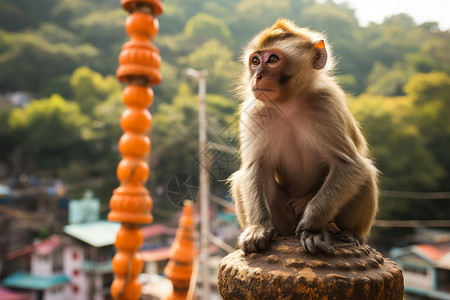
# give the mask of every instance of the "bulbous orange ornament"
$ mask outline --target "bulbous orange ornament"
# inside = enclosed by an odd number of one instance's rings
[[[144,86],[134,85],[129,85],[122,91],[123,100],[124,104],[128,106],[148,107],[152,105],[154,94],[152,89]]]
[[[134,279],[129,281],[125,287],[124,288],[125,283],[125,279],[120,277],[116,277],[118,278],[115,278],[111,286],[111,295],[113,299],[117,299],[136,300],[140,299],[141,293],[141,285],[137,278]],[[120,294],[120,298],[118,298],[119,296],[119,292]]]
[[[142,233],[139,229],[138,227],[133,229],[134,228],[130,228],[124,227],[122,226],[119,230],[116,237],[115,246],[122,251],[129,252],[134,252],[138,250],[141,246],[143,242],[143,237]]]
[[[131,182],[142,183],[147,181],[149,174],[149,169],[148,165],[145,161],[134,158],[127,158],[122,159],[117,168],[117,175],[118,179],[122,182]]]
[[[128,274],[133,277],[137,276],[140,272],[143,266],[143,261],[138,253],[133,253],[131,254],[123,251],[119,251],[113,258],[112,263],[112,267],[113,271],[116,275],[120,277],[124,277]]]
[[[146,136],[130,132],[125,132],[120,139],[118,145],[120,153],[125,156],[142,157],[148,155],[150,151],[151,145],[150,139]]]
[[[157,33],[159,29],[159,23],[157,19],[150,15],[137,11],[127,17],[125,25],[127,34],[133,38],[135,34],[136,35],[145,35],[149,37],[149,38],[153,38]]]
[[[123,130],[125,131],[129,130],[134,132],[143,134],[147,132],[151,127],[151,123],[152,119],[151,115],[148,110],[137,108],[132,107],[127,109],[122,113],[120,122]]]

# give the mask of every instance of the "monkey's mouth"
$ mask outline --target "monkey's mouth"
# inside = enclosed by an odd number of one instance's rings
[[[275,91],[271,89],[261,88],[253,88],[252,91],[255,92],[275,92]]]
[[[273,100],[275,94],[275,97],[277,93],[275,90],[264,88],[253,88],[252,91],[254,96],[257,100],[264,101],[268,101]]]

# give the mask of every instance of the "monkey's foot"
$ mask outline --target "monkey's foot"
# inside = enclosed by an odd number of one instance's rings
[[[303,229],[299,226],[296,231],[295,236],[299,239],[301,244],[305,251],[311,254],[323,253],[328,254],[333,253],[336,248],[353,246],[351,247],[361,247],[365,243],[363,239],[355,235],[351,232],[347,231],[341,231],[335,223],[330,223],[326,230],[322,231],[318,230],[311,230]]]
[[[346,231],[340,231],[336,236],[338,240],[343,242],[346,243],[352,243],[356,245],[357,246],[361,246],[363,243],[364,245],[364,240],[355,236],[355,235],[350,232]]]
[[[296,236],[299,240],[302,246],[307,253],[314,254],[321,253],[330,254],[334,251],[333,242],[329,232],[327,231],[321,231],[307,230],[303,229],[296,232]]]
[[[273,237],[274,233],[274,228],[270,227],[265,227],[262,225],[251,225],[244,230],[239,237],[238,242],[238,248],[244,251],[245,254],[259,252],[266,249]]]

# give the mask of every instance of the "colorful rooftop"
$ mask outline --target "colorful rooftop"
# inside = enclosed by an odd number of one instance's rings
[[[67,234],[84,242],[95,247],[101,247],[110,245],[114,244],[117,233],[120,227],[120,224],[111,222],[103,221],[97,221],[95,222],[84,223],[76,224],[72,224],[64,226],[63,231]]]
[[[32,275],[28,273],[22,272],[16,272],[3,280],[3,285],[9,287],[22,289],[41,290],[45,290],[52,287],[61,285],[66,284],[70,282],[70,280],[67,276],[63,274],[54,276],[38,276]]]
[[[422,259],[426,261],[432,265],[439,268],[450,270],[450,244],[418,244],[407,247],[393,250],[390,255],[396,259],[408,255],[412,254],[416,255]]]

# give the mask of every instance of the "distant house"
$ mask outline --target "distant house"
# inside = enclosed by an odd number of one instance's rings
[[[100,216],[100,200],[96,198],[93,198],[93,192],[90,190],[86,191],[83,199],[77,200],[71,200],[69,203],[69,211],[68,218],[69,224],[73,224],[91,222],[99,220]]]
[[[114,243],[121,224],[100,220],[100,201],[93,197],[93,192],[87,191],[83,199],[69,201],[69,225],[64,226],[63,231],[66,235],[55,235],[43,240],[8,253],[6,259],[15,260],[17,271],[3,280],[3,285],[10,288],[31,292],[37,299],[48,300],[57,300],[62,299],[79,300],[92,299],[97,300],[110,299],[110,286],[113,280],[112,265],[112,259],[115,253]],[[168,245],[172,242],[176,230],[160,224],[141,227],[144,240],[141,249],[147,270],[157,273],[162,272],[162,261],[167,260],[168,254]]]
[[[66,225],[63,229],[65,236],[55,235],[46,239],[8,253],[7,259],[21,259],[29,262],[28,270],[19,270],[6,278],[2,284],[7,287],[30,292],[38,299],[50,300],[68,299],[72,300],[99,299],[110,299],[109,288],[113,279],[112,266],[112,259],[115,252],[114,242],[121,224],[104,221],[96,221],[83,223]],[[157,273],[161,272],[162,267],[158,263],[168,258],[168,248],[166,247],[173,238],[175,230],[159,224],[142,227],[144,242],[142,248],[142,256],[147,263],[146,270]],[[24,266],[23,262],[17,264]]]
[[[419,244],[407,247],[392,250],[390,255],[395,262],[402,268],[403,272],[405,287],[405,293],[429,297],[433,299],[443,299],[450,300],[450,244]]]
[[[66,289],[69,287],[70,279],[65,273],[63,269],[63,253],[62,240],[59,236],[55,235],[44,240],[37,242],[33,245],[27,246],[7,254],[7,259],[14,259],[31,255],[30,268],[29,272],[19,270],[3,280],[3,285],[7,287],[22,290],[30,291],[36,299],[53,300],[62,299],[66,294]]]

